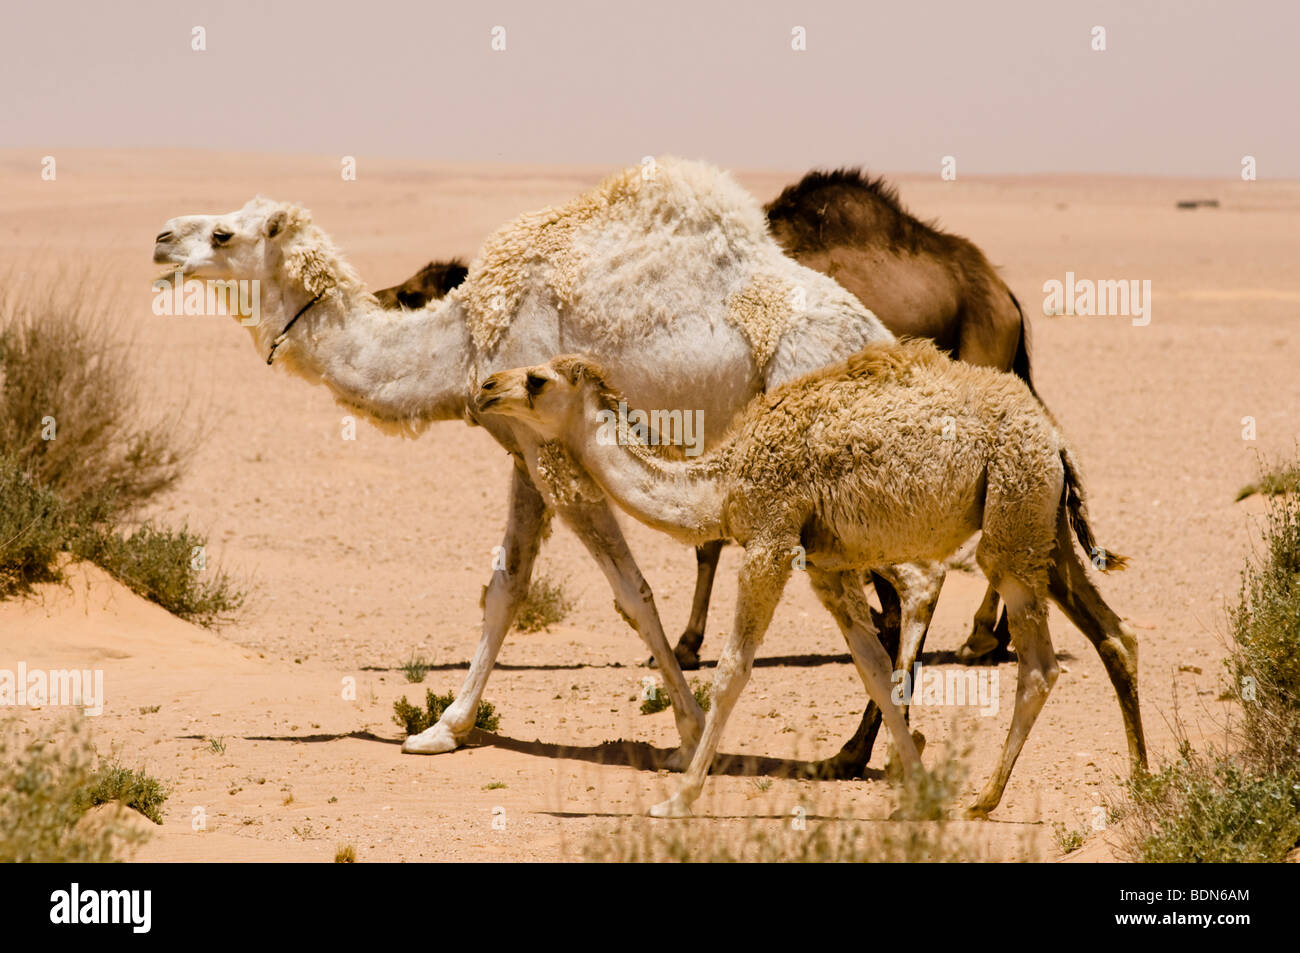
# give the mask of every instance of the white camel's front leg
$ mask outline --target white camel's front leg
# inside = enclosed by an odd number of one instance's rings
[[[652,807],[649,812],[654,817],[682,817],[691,815],[691,806],[700,794],[717,751],[726,722],[750,675],[756,651],[769,624],[791,569],[785,557],[790,546],[773,546],[760,549],[752,543],[740,574],[735,624],[718,664],[712,692],[713,702],[706,721],[702,737],[678,790],[671,798]]]
[[[485,593],[483,633],[461,691],[436,724],[418,734],[409,736],[402,746],[403,753],[422,754],[437,754],[451,751],[458,747],[473,728],[478,706],[491,671],[519,605],[527,593],[533,564],[539,548],[545,516],[545,505],[539,493],[517,466],[513,474],[510,496],[510,513],[504,543],[505,569],[495,570]]]

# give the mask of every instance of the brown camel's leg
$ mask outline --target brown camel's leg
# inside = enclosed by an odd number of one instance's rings
[[[894,671],[911,671],[923,645],[945,575],[944,566],[938,563],[893,567],[873,576],[878,596],[885,602],[884,590],[894,594],[890,602],[898,606],[895,617],[900,620],[894,631],[879,630],[879,639],[891,659]],[[854,734],[834,757],[819,764],[818,776],[838,778],[860,777],[869,762],[881,722],[881,710],[870,701]],[[840,596],[854,620],[872,622],[875,615],[857,588],[850,584]],[[904,718],[908,715],[907,706],[903,706]]]
[[[997,662],[1010,660],[1009,648],[1011,639],[1007,615],[1004,607],[999,617],[999,600],[996,589],[990,584],[983,600],[975,615],[971,634],[958,651],[958,659],[964,662]]]
[[[691,613],[687,626],[673,651],[682,670],[697,670],[700,664],[699,652],[704,636],[712,589],[721,552],[726,541],[719,540],[706,543],[696,547],[697,577],[693,598]],[[652,657],[648,662],[650,668],[658,667]]]
[[[1049,569],[1049,593],[1067,616],[1093,644],[1099,654],[1118,697],[1126,733],[1133,769],[1146,768],[1147,760],[1137,689],[1137,638],[1106,603],[1090,579],[1069,535],[1069,527],[1062,518],[1058,539],[1056,560]]]
[[[846,639],[868,696],[868,713],[874,708],[877,718],[882,718],[899,750],[904,776],[919,765],[919,752],[906,724],[904,707],[893,700],[892,660],[875,631],[862,590],[860,573],[824,572],[809,566],[808,572],[814,591],[840,627]],[[907,623],[908,589],[904,584],[899,593],[903,599],[905,628]],[[877,726],[871,729],[872,740],[877,730]]]
[[[454,750],[473,727],[478,705],[495,661],[519,606],[527,593],[534,561],[540,546],[546,508],[542,498],[524,471],[517,466],[513,471],[509,502],[509,516],[503,545],[505,568],[494,572],[484,594],[483,605],[484,611],[482,636],[460,692],[435,725],[407,739],[402,750],[408,753],[434,754]]]

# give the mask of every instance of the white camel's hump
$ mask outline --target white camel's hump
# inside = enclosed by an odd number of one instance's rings
[[[637,337],[684,324],[725,322],[741,330],[752,348],[755,366],[761,371],[776,352],[782,335],[807,311],[855,312],[872,340],[889,336],[869,312],[832,280],[790,261],[770,236],[760,204],[727,173],[707,163],[668,157],[620,171],[566,204],[525,214],[490,236],[470,266],[468,279],[451,295],[461,303],[478,354],[491,355],[509,327],[524,312],[555,312],[563,339],[594,349],[621,348]]]

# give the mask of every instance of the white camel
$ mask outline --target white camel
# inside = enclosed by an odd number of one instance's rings
[[[584,350],[608,367],[633,408],[701,412],[704,448],[713,444],[754,395],[892,336],[867,309],[835,281],[788,259],[769,235],[762,208],[729,175],[703,163],[666,159],[618,173],[564,206],[526,214],[488,238],[462,285],[420,311],[384,310],[304,209],[258,197],[231,214],[175,217],[156,238],[154,260],[196,279],[259,279],[263,320],[249,329],[260,354],[312,382],[324,383],[340,399],[391,431],[415,435],[431,421],[466,418],[477,381],[500,368],[536,364],[565,351]],[[651,593],[599,488],[564,454],[541,444],[529,427],[498,416],[482,424],[516,458],[504,545],[505,568],[494,571],[485,595],[482,636],[461,691],[436,725],[405,740],[406,753],[453,751],[470,731],[486,681],[527,587],[546,519],[553,510],[574,530],[608,577],[620,611],[645,641],[662,672],[682,742],[673,763],[684,764],[697,744],[704,719],[667,642]]]
[[[656,458],[634,439],[609,439],[599,422],[625,399],[610,387],[599,367],[580,357],[559,357],[541,365],[500,372],[484,381],[475,400],[480,414],[500,414],[532,427],[542,440],[558,442],[630,515],[688,544],[729,537],[745,547],[734,626],[718,665],[705,732],[676,795],[650,810],[656,816],[686,816],[702,790],[729,714],[749,676],[754,656],[798,557],[821,601],[839,623],[868,694],[881,709],[900,757],[905,780],[920,762],[899,706],[891,703],[891,660],[880,644],[857,580],[863,571],[948,557],[980,530],[977,562],[1006,603],[1020,670],[1014,712],[1001,759],[971,813],[984,816],[997,806],[1016,760],[1059,670],[1047,628],[1047,599],[1053,597],[1081,628],[1100,629],[1108,650],[1124,661],[1129,695],[1121,700],[1135,768],[1146,758],[1137,708],[1137,638],[1104,603],[1073,546],[1072,534],[1088,553],[1096,551],[1072,454],[1052,420],[1024,382],[1010,375],[949,360],[926,340],[872,345],[845,361],[805,376],[754,399],[712,451],[695,461]],[[1108,568],[1121,568],[1125,560],[1111,555]]]

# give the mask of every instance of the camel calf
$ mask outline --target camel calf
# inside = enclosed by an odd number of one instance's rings
[[[881,344],[754,398],[713,451],[693,460],[664,460],[643,444],[610,440],[598,422],[623,399],[606,384],[600,368],[579,357],[560,357],[542,365],[497,373],[483,382],[474,399],[477,412],[514,418],[566,452],[630,515],[690,545],[728,537],[745,546],[735,623],[715,676],[712,710],[678,793],[650,811],[655,816],[686,816],[702,789],[726,722],[751,671],[756,651],[800,552],[817,596],[837,621],[868,695],[882,711],[907,778],[921,763],[899,706],[890,700],[892,661],[880,644],[856,577],[860,572],[945,559],[979,530],[977,561],[1006,604],[1018,660],[1017,694],[1010,729],[996,769],[970,812],[984,816],[998,805],[1010,772],[1059,672],[1047,625],[1047,600],[1051,597],[1097,646],[1116,689],[1134,764],[1146,761],[1137,695],[1136,638],[1104,602],[1073,545],[1072,535],[1089,554],[1101,552],[1094,542],[1073,457],[1051,418],[1023,381],[1007,374],[952,361],[927,341]],[[1103,562],[1119,569],[1125,560],[1112,554]]]

